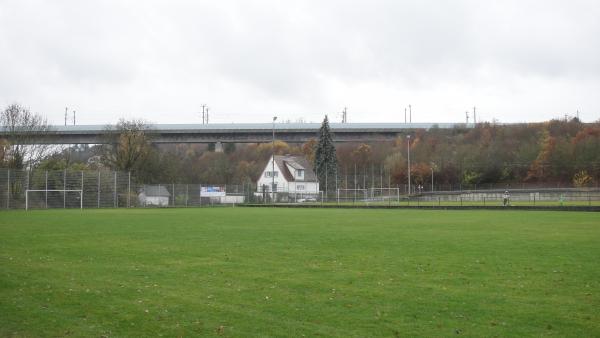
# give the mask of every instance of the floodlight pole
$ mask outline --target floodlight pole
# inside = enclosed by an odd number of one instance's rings
[[[407,146],[407,150],[408,168],[408,194],[410,197],[411,191],[411,176],[410,157],[410,141],[411,135],[407,135],[407,141],[408,139]]]
[[[275,177],[274,173],[275,173],[274,169],[275,163],[274,155],[275,145],[275,121],[277,120],[277,116],[274,116],[272,122],[272,170],[271,174],[272,178],[272,184],[271,188],[272,196],[272,202],[274,203],[275,194],[274,190],[275,184]]]
[[[433,193],[434,189],[434,167],[432,162],[431,171],[431,190]]]

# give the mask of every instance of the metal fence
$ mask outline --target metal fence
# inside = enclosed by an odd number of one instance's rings
[[[187,207],[250,203],[309,203],[367,206],[386,205],[415,206],[483,206],[504,205],[504,190],[510,190],[509,205],[553,206],[600,206],[600,188],[576,188],[554,187],[550,184],[537,185],[525,184],[499,185],[468,190],[463,186],[450,187],[459,190],[437,191],[428,191],[418,186],[408,194],[407,186],[386,184],[384,179],[370,185],[346,185],[347,177],[338,181],[338,188],[334,190],[309,192],[305,191],[287,191],[282,188],[275,192],[265,191],[253,184],[233,184],[223,185],[206,183],[200,184],[139,184],[131,173],[114,171],[24,170],[0,169],[0,209],[98,208],[169,207]],[[363,183],[369,182],[365,178]]]
[[[251,184],[229,185],[203,184],[137,184],[132,174],[128,172],[110,171],[103,170],[97,171],[43,170],[18,170],[0,169],[0,209],[39,209],[62,208],[113,208],[178,206],[176,207],[246,203],[256,202],[258,198],[255,193],[256,187]]]
[[[323,197],[323,203],[328,204],[363,206],[378,206],[382,205],[391,206],[551,206],[555,207],[566,206],[600,206],[600,189],[592,188],[546,188],[473,190],[426,192],[408,195],[393,189],[384,189],[365,189],[347,190],[341,189],[334,195],[330,193]]]

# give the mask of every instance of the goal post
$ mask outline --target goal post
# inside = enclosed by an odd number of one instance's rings
[[[354,202],[359,201],[366,202],[368,198],[368,189],[352,189],[344,188],[346,189],[339,188],[341,189],[337,189],[337,202],[339,205],[340,201],[350,201]]]
[[[49,190],[41,189],[27,189],[25,192],[25,209],[28,210],[30,209],[30,193],[36,193],[34,192],[43,193],[46,195],[50,192],[67,194],[68,193],[78,193],[79,195],[79,208],[83,210],[83,190],[56,189]],[[47,206],[47,197],[45,200],[46,208]],[[65,204],[63,204],[63,207],[65,207]]]
[[[398,188],[370,188],[370,197],[372,201],[386,201],[394,200],[398,202],[399,204],[400,200],[400,189]]]

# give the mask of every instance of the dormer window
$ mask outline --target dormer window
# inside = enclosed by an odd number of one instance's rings
[[[297,169],[297,177],[301,178],[302,177],[304,176],[304,170],[299,169],[298,171]]]

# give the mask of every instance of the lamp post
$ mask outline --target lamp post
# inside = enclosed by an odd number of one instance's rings
[[[433,162],[431,162],[431,190],[433,193],[434,189],[434,173],[435,163]]]
[[[409,197],[411,193],[411,176],[410,157],[410,140],[411,136],[409,135],[407,135],[407,149],[408,167],[408,193]]]
[[[275,173],[274,169],[275,163],[274,155],[275,145],[275,121],[277,120],[277,116],[274,116],[272,122],[272,170],[271,174],[272,178],[272,184],[271,188],[272,196],[272,202],[274,202],[275,194],[274,190],[275,186]]]

